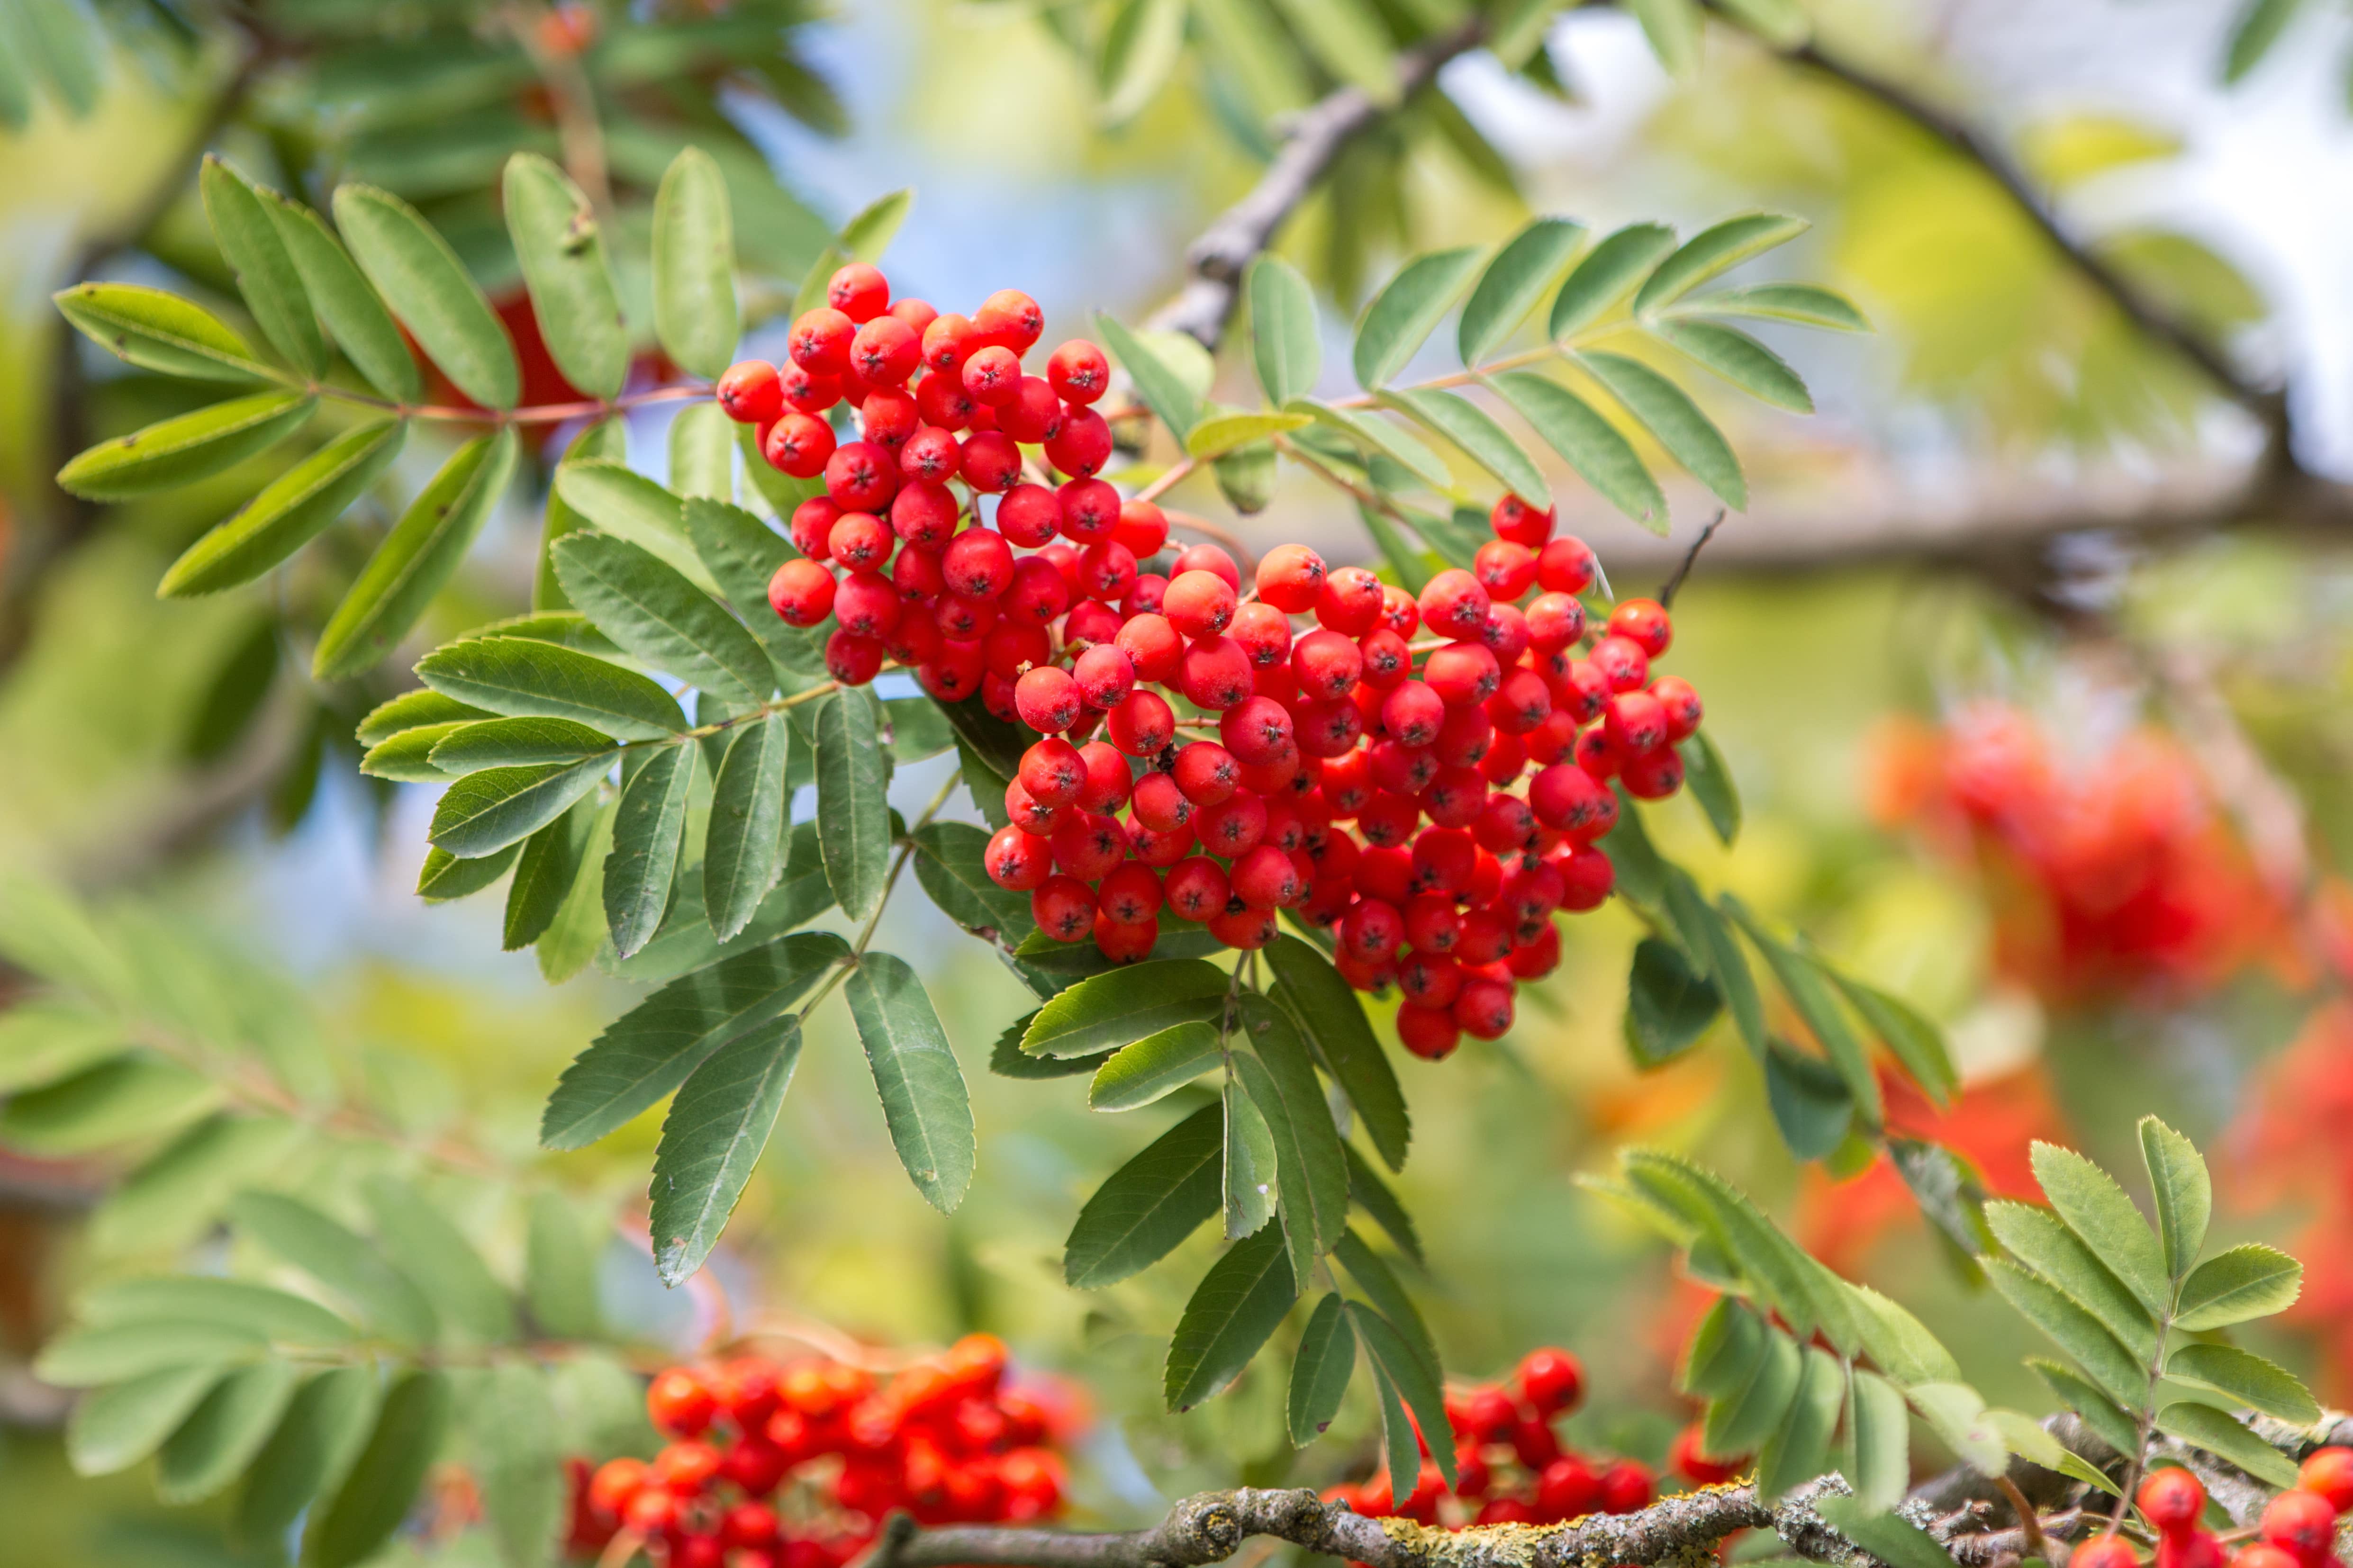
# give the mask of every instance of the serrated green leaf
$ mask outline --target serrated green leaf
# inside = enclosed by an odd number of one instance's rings
[[[1983,1397],[1966,1384],[1949,1382],[1913,1384],[1905,1392],[1913,1408],[1952,1451],[1983,1476],[1995,1477],[2007,1473],[2008,1447],[1989,1420]]]
[[[493,636],[469,638],[439,647],[418,662],[416,672],[431,688],[452,699],[509,716],[540,716],[575,720],[626,740],[668,739],[686,728],[676,700],[650,679],[577,650],[526,637]]]
[[[1229,1076],[1221,1089],[1224,1131],[1221,1188],[1221,1207],[1224,1236],[1235,1241],[1260,1232],[1275,1215],[1274,1187],[1277,1173],[1273,1135],[1265,1116],[1236,1076]]]
[[[516,767],[574,763],[615,752],[616,743],[602,732],[570,720],[539,717],[488,719],[463,723],[446,731],[435,743],[430,756],[436,769],[450,777],[461,776],[491,767]]]
[[[2143,1216],[2115,1180],[2080,1153],[2039,1141],[2031,1145],[2031,1163],[2039,1185],[2054,1210],[2155,1317],[2164,1315],[2172,1305],[2172,1294],[2160,1242]]]
[[[401,1342],[418,1346],[433,1344],[440,1334],[440,1320],[432,1304],[413,1280],[388,1261],[375,1245],[308,1204],[280,1193],[247,1192],[229,1205],[229,1220],[278,1257],[313,1278],[356,1310],[362,1319]]]
[[[2225,1413],[2206,1405],[2184,1402],[2168,1405],[2159,1411],[2155,1421],[2159,1430],[2218,1455],[2259,1479],[2277,1488],[2294,1487],[2298,1478],[2297,1464]]]
[[[1876,1128],[1883,1120],[1883,1105],[1877,1078],[1862,1045],[1837,1004],[1823,967],[1801,951],[1779,940],[1738,899],[1727,894],[1722,905],[1763,954],[1789,1001],[1843,1080],[1863,1123]]]
[[[1743,1455],[1754,1452],[1782,1423],[1804,1372],[1800,1350],[1786,1334],[1768,1329],[1754,1370],[1739,1393],[1721,1398],[1708,1406],[1703,1426],[1703,1447],[1709,1453]]]
[[[391,699],[371,710],[355,729],[354,739],[364,747],[373,747],[393,735],[413,728],[482,720],[492,717],[489,710],[459,702],[429,689],[416,689]]]
[[[1594,351],[1579,355],[1577,361],[1681,464],[1730,508],[1746,510],[1749,492],[1736,456],[1725,436],[1679,385],[1641,362],[1620,354]]]
[[[1538,509],[1553,504],[1553,490],[1536,464],[1485,410],[1460,395],[1404,388],[1376,393],[1382,405],[1402,412],[1452,444],[1514,494]]]
[[[844,988],[901,1162],[927,1202],[944,1214],[956,1209],[969,1184],[975,1163],[975,1132],[966,1086],[944,1033],[919,978],[904,962],[892,955],[869,952],[861,958]]]
[[[1910,1483],[1908,1414],[1903,1394],[1893,1384],[1871,1372],[1858,1368],[1851,1371],[1843,1422],[1844,1454],[1840,1464],[1862,1505],[1875,1511],[1890,1510],[1901,1501]]]
[[[746,1035],[714,1053],[688,1077],[674,1099],[657,1149],[651,1183],[649,1225],[657,1268],[664,1284],[675,1288],[702,1268],[732,1214],[767,1142],[797,1063],[803,1037],[797,1020],[786,1019],[780,1031]]]
[[[687,812],[696,776],[699,751],[681,742],[656,749],[632,775],[627,768],[614,823],[612,847],[605,860],[603,895],[607,921],[616,952],[625,960],[640,950],[658,930],[668,907],[679,868]]]
[[[754,721],[737,727],[731,735],[714,783],[702,868],[703,901],[714,936],[724,942],[747,926],[782,869],[782,847],[786,803],[785,786],[790,726],[779,717]]]
[[[430,847],[420,868],[415,892],[428,902],[455,900],[486,889],[506,873],[521,852],[519,845],[511,845],[480,857],[462,858],[438,847]]]
[[[1831,1495],[1813,1500],[1812,1508],[1832,1527],[1891,1568],[1947,1568],[1953,1559],[1934,1537],[1898,1514],[1875,1510],[1861,1497]]]
[[[1781,1421],[1762,1443],[1757,1458],[1757,1486],[1760,1499],[1777,1498],[1822,1473],[1831,1464],[1831,1439],[1839,1417],[1845,1391],[1845,1376],[1837,1359],[1818,1347],[1808,1346],[1804,1352],[1801,1374]]]
[[[1403,370],[1477,274],[1487,254],[1478,247],[1463,247],[1419,256],[1408,262],[1373,298],[1356,327],[1352,352],[1352,364],[1358,384],[1368,390],[1383,387]]]
[[[734,467],[738,427],[716,402],[689,404],[672,418],[669,434],[669,487],[687,500],[714,501],[732,507],[734,492]]]
[[[1171,1411],[1187,1410],[1225,1389],[1262,1347],[1297,1299],[1298,1292],[1279,1229],[1268,1226],[1231,1247],[1208,1271],[1186,1306],[1173,1337],[1164,1375],[1165,1397]]]
[[[1219,1211],[1223,1152],[1222,1107],[1209,1104],[1177,1123],[1106,1179],[1082,1207],[1064,1247],[1065,1281],[1081,1289],[1101,1288],[1134,1275],[1166,1255]]]
[[[1560,275],[1586,233],[1583,226],[1569,219],[1549,217],[1535,219],[1502,248],[1485,268],[1463,310],[1458,330],[1458,346],[1462,364],[1473,367],[1487,357],[1528,314]]]
[[[1286,1402],[1289,1436],[1294,1447],[1303,1447],[1319,1436],[1335,1417],[1354,1373],[1357,1339],[1352,1318],[1343,1310],[1342,1297],[1330,1291],[1318,1303],[1307,1322],[1294,1362]]]
[[[469,721],[459,721],[414,727],[401,731],[365,751],[360,759],[359,771],[365,776],[410,783],[443,784],[454,777],[431,762],[431,751],[442,742],[468,727]]]
[[[2191,1342],[2176,1348],[2165,1365],[2168,1377],[2198,1384],[2229,1395],[2239,1403],[2298,1426],[2311,1426],[2321,1418],[2321,1408],[2309,1391],[2293,1374],[2264,1358],[2232,1345]]]
[[[1345,1229],[1333,1248],[1333,1258],[1345,1269],[1350,1279],[1390,1325],[1406,1339],[1419,1360],[1436,1375],[1440,1365],[1436,1342],[1402,1284],[1386,1260],[1351,1229]]]
[[[90,339],[131,364],[184,379],[234,382],[265,381],[274,376],[242,338],[201,307],[164,290],[123,283],[83,282],[51,296],[62,314]]]
[[[301,1372],[290,1362],[272,1360],[233,1371],[207,1394],[160,1449],[156,1490],[164,1502],[184,1506],[213,1496],[243,1474],[276,1428],[301,1382]]]
[[[248,179],[216,156],[208,153],[202,162],[199,181],[201,199],[216,244],[235,274],[241,297],[269,342],[304,374],[316,379],[328,369],[328,351],[297,267],[260,194]]]
[[[1336,1244],[1345,1230],[1349,1183],[1342,1144],[1305,1045],[1289,1014],[1257,994],[1245,994],[1241,1005],[1242,1035],[1256,1055],[1236,1054],[1235,1062],[1252,1098],[1265,1114],[1276,1137],[1277,1186],[1285,1228],[1297,1230],[1303,1238],[1293,1243],[1294,1271],[1304,1278],[1302,1257],[1311,1260]]]
[[[1805,219],[1787,215],[1754,212],[1725,220],[1694,236],[1658,266],[1637,294],[1632,306],[1635,315],[1648,317],[1678,300],[1694,289],[1746,260],[1793,239],[1809,226]]]
[[[89,1478],[116,1473],[140,1462],[157,1449],[227,1373],[225,1367],[216,1364],[174,1367],[152,1373],[97,1391],[78,1402],[66,1426],[66,1452],[75,1473]]]
[[[1102,1111],[1124,1111],[1152,1103],[1197,1079],[1221,1060],[1221,1044],[1218,1029],[1207,1021],[1182,1022],[1117,1048],[1094,1072],[1088,1094],[1089,1108]]]
[[[359,673],[379,662],[406,635],[455,572],[484,524],[508,490],[517,464],[519,443],[512,426],[462,446],[417,495],[375,551],[321,633],[311,668],[315,679],[336,679]]]
[[[1387,420],[1339,408],[1314,398],[1299,397],[1285,405],[1288,409],[1310,413],[1318,424],[1340,432],[1368,452],[1378,453],[1396,461],[1433,489],[1445,489],[1452,486],[1452,478],[1444,462],[1417,438]]]
[[[1251,353],[1257,379],[1270,404],[1286,409],[1293,400],[1312,395],[1321,375],[1321,338],[1313,290],[1299,269],[1271,253],[1261,252],[1247,268],[1244,283],[1250,311]]]
[[[2180,1281],[2195,1264],[2203,1245],[2211,1208],[2211,1183],[2204,1160],[2190,1141],[2153,1116],[2143,1116],[2137,1127],[2156,1203],[2165,1266],[2170,1279]]]
[[[439,1451],[448,1418],[451,1394],[447,1373],[420,1368],[402,1374],[387,1392],[373,1431],[332,1498],[315,1514],[305,1533],[304,1560],[319,1568],[350,1568],[374,1555],[401,1523]]]
[[[1531,372],[1513,371],[1493,377],[1493,384],[1508,405],[1604,499],[1647,529],[1664,536],[1669,514],[1665,497],[1629,442],[1585,401],[1565,386]]]
[[[1402,1169],[1411,1136],[1411,1123],[1392,1068],[1369,1026],[1357,998],[1323,953],[1308,943],[1287,934],[1279,936],[1261,952],[1278,983],[1273,997],[1289,1010],[1321,1066],[1348,1098],[1377,1152],[1392,1171]]]
[[[2135,1362],[2132,1352],[2094,1317],[2052,1286],[2004,1258],[1983,1260],[1989,1279],[2000,1294],[2065,1352],[2109,1394],[2127,1408],[2138,1408],[2148,1397],[2150,1380],[2147,1364]]]
[[[1743,331],[1718,323],[1691,320],[1667,319],[1656,321],[1651,329],[1659,337],[1720,377],[1769,405],[1809,415],[1814,411],[1813,400],[1799,374],[1774,352]]]
[[[2295,1303],[2300,1292],[2303,1266],[2288,1255],[2261,1244],[2245,1244],[2217,1254],[2192,1271],[2181,1286],[2173,1321],[2175,1326],[2188,1331],[2203,1331],[2276,1313]]]
[[[1871,331],[1870,323],[1851,301],[1831,290],[1811,285],[1793,283],[1767,283],[1736,288],[1686,299],[1673,309],[1679,313],[1743,317],[1778,321],[1836,331],[1862,332]]]
[[[315,1376],[296,1394],[277,1427],[251,1467],[236,1510],[233,1531],[238,1540],[250,1545],[275,1545],[322,1490],[339,1485],[372,1430],[378,1404],[377,1371],[373,1365],[332,1368]]]
[[[1112,316],[1099,311],[1094,320],[1106,347],[1126,371],[1143,401],[1180,442],[1187,438],[1203,414],[1200,396],[1165,359]]]
[[[845,691],[821,703],[815,723],[819,841],[828,881],[844,912],[853,919],[866,918],[881,897],[889,868],[891,829],[886,798],[887,773],[873,703],[861,691]]]
[[[1441,1372],[1433,1352],[1387,1313],[1350,1301],[1345,1308],[1364,1345],[1382,1396],[1385,1447],[1393,1477],[1419,1473],[1418,1431],[1439,1432],[1446,1429]],[[1450,1488],[1458,1479],[1451,1445],[1441,1442],[1430,1446],[1432,1459]],[[1397,1418],[1409,1411],[1412,1423]]]
[[[1869,1287],[1854,1286],[1851,1289],[1865,1345],[1873,1361],[1893,1378],[1906,1384],[1958,1381],[1959,1370],[1949,1352],[1912,1313]]]
[[[1343,1152],[1347,1173],[1350,1201],[1372,1218],[1403,1254],[1419,1265],[1425,1262],[1419,1237],[1409,1213],[1376,1172],[1353,1145],[1343,1142]]]
[[[199,538],[166,571],[157,588],[158,597],[186,597],[216,593],[260,577],[328,527],[397,457],[407,429],[404,423],[386,421],[363,425],[331,440],[273,479],[243,508]]]
[[[1268,411],[1247,411],[1211,416],[1196,424],[1185,441],[1187,455],[1198,459],[1217,458],[1275,435],[1304,426],[1314,422],[1309,415]]]
[[[420,400],[424,384],[414,355],[381,299],[319,216],[277,193],[263,190],[259,195],[313,306],[343,353],[378,393],[403,405]]]
[[[477,403],[493,409],[512,408],[519,400],[521,377],[513,349],[497,315],[447,240],[409,204],[391,193],[364,184],[345,184],[337,189],[332,201],[336,222],[360,268],[428,356],[458,387]]]
[[[1030,1055],[1060,1058],[1085,1056],[1134,1042],[1186,1022],[1214,1020],[1222,1014],[1231,977],[1212,964],[1198,959],[1164,959],[1126,967],[1078,983],[1051,999],[1037,1013],[1022,1040],[1022,1050]]]
[[[594,531],[579,531],[564,538],[553,548],[556,572],[569,599],[619,646],[649,666],[673,674],[731,702],[746,705],[765,700],[775,686],[775,673],[758,642],[745,627],[700,587],[653,553],[626,541]]]
[[[1836,1149],[1847,1137],[1856,1108],[1844,1079],[1830,1062],[1799,1050],[1776,1036],[1769,1039],[1764,1060],[1766,1089],[1774,1121],[1789,1151],[1802,1160],[1820,1160]]]
[[[512,1300],[473,1246],[444,1213],[407,1181],[379,1173],[364,1184],[376,1243],[388,1260],[428,1297],[452,1338],[480,1344],[507,1343],[521,1332]]]
[[[427,837],[436,847],[465,859],[486,857],[517,844],[556,820],[602,781],[612,766],[609,756],[599,754],[575,763],[493,767],[472,772],[452,783],[437,806]]]
[[[2134,1295],[2055,1214],[2021,1203],[2000,1199],[1983,1205],[1983,1218],[1993,1235],[2009,1252],[2101,1322],[2144,1365],[2158,1349],[2158,1322]]]
[[[1674,247],[1673,230],[1657,223],[1640,223],[1622,227],[1601,240],[1579,262],[1556,294],[1549,313],[1546,336],[1556,342],[1592,324],[1635,289]]]
[[[1662,1066],[1696,1044],[1722,1011],[1722,994],[1674,943],[1654,936],[1643,938],[1636,946],[1629,973],[1629,1000],[1623,1026],[1625,1042],[1640,1066]]]
[[[620,393],[629,365],[628,336],[596,216],[586,195],[556,164],[536,153],[522,152],[509,157],[501,182],[506,221],[543,338],[563,378],[589,397],[609,398]]]
[[[127,500],[204,479],[274,447],[304,426],[317,407],[316,398],[294,390],[276,390],[234,398],[163,421],[88,448],[67,464],[55,477],[59,488],[86,499],[107,501]]]
[[[2070,1368],[2043,1357],[2026,1357],[2026,1364],[2037,1373],[2060,1404],[2080,1415],[2089,1427],[2118,1453],[2133,1452],[2140,1446],[2137,1420],[2097,1386]]]

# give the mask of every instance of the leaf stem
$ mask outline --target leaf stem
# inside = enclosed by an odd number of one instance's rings
[[[804,1025],[820,1003],[855,969],[871,943],[902,871],[915,849],[911,836],[931,823],[962,782],[960,772],[952,773],[910,830],[910,838],[902,844],[886,878],[885,885],[872,910],[852,943],[849,957],[836,963],[834,969],[800,1011],[799,1019]]]
[[[1198,465],[1196,459],[1187,455],[1145,486],[1132,499],[1142,501],[1153,501],[1189,476]]]
[[[552,424],[580,417],[605,416],[655,404],[701,400],[715,395],[712,388],[699,384],[682,384],[649,389],[611,398],[522,406],[502,410],[457,405],[406,404],[315,380],[301,384],[311,395],[395,414],[402,419],[494,426]]]

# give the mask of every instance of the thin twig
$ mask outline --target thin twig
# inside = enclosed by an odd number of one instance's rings
[[[1726,517],[1726,510],[1719,508],[1715,515],[1704,528],[1659,592],[1658,602],[1662,608],[1671,608],[1674,597],[1694,566],[1701,551],[1705,547]]]
[[[1214,540],[1234,554],[1239,567],[1246,575],[1254,569],[1254,559],[1241,537],[1232,530],[1192,513],[1170,509],[1163,509],[1171,527],[1179,527]]]
[[[2026,1555],[2040,1559],[2047,1556],[2047,1545],[2039,1515],[2008,1475],[1994,1478],[1997,1485],[2009,1501],[2027,1547]]]

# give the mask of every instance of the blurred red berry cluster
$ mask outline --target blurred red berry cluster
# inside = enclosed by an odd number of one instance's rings
[[[2227,1558],[2229,1568],[2331,1568],[2337,1518],[2353,1506],[2353,1449],[2333,1447],[2317,1449],[2302,1462],[2297,1487],[2282,1491],[2266,1505],[2253,1539]],[[2203,1524],[2207,1498],[2203,1484],[2186,1468],[2166,1468],[2154,1471],[2139,1486],[2135,1500],[2143,1516],[2158,1534],[2153,1555],[2157,1568],[2225,1568],[2226,1555],[2221,1540]],[[2071,1568],[2138,1568],[2140,1558],[2132,1541],[2110,1532],[2079,1543],[2070,1558]]]
[[[871,1542],[887,1514],[902,1509],[923,1523],[1024,1521],[1050,1517],[1061,1507],[1064,1475],[1053,1408],[1006,1379],[1006,1347],[990,1335],[976,1335],[884,1378],[834,1361],[736,1358],[710,1366],[669,1368],[651,1380],[646,1402],[652,1423],[670,1441],[649,1463],[631,1458],[574,1462],[569,1551],[594,1559],[622,1530],[629,1531],[668,1568],[841,1568]]]
[[[2263,1065],[2260,1083],[2233,1126],[2229,1142],[2236,1175],[2233,1194],[2249,1208],[2291,1204],[2302,1208],[2306,1219],[2292,1247],[2305,1267],[2301,1294],[2285,1316],[2316,1335],[2326,1368],[2322,1392],[2337,1400],[2353,1397],[2353,1142],[2345,1133],[2353,1123],[2353,1005],[2340,1000],[2326,1004],[2311,1014],[2287,1048]]]
[[[971,699],[1040,734],[1006,792],[1007,826],[989,844],[987,871],[1004,888],[1029,892],[1041,931],[1132,961],[1154,950],[1164,909],[1244,951],[1271,940],[1279,909],[1339,930],[1339,967],[1358,988],[1401,990],[1400,1036],[1421,1056],[1444,1057],[1464,1032],[1493,1039],[1511,1026],[1514,986],[1557,963],[1554,910],[1595,908],[1614,883],[1609,858],[1592,844],[1617,821],[1610,778],[1641,799],[1669,796],[1683,781],[1677,744],[1698,729],[1703,707],[1688,682],[1650,673],[1673,636],[1663,607],[1630,598],[1591,628],[1580,596],[1596,579],[1592,552],[1514,496],[1503,498],[1470,569],[1441,570],[1416,595],[1293,543],[1270,550],[1250,576],[1219,545],[1199,543],[1164,559],[1168,517],[1096,477],[1113,451],[1110,427],[1093,406],[1109,386],[1109,360],[1084,340],[1054,350],[1040,378],[1021,367],[1044,324],[1034,300],[1001,290],[968,318],[891,295],[879,271],[853,263],[832,279],[828,303],[794,323],[787,363],[740,363],[720,380],[718,396],[777,468],[826,485],[790,519],[797,550],[771,583],[771,605],[792,626],[832,625],[825,658],[836,679],[863,685],[894,661],[945,702]],[[839,441],[828,414],[853,407],[859,439]]]
[[[1385,1469],[1364,1483],[1330,1489],[1323,1496],[1371,1517],[1397,1516],[1456,1530],[1471,1524],[1560,1522],[1595,1512],[1630,1513],[1652,1501],[1655,1477],[1648,1467],[1630,1458],[1610,1459],[1577,1453],[1561,1444],[1553,1423],[1577,1407],[1584,1387],[1577,1358],[1554,1346],[1527,1353],[1511,1376],[1500,1383],[1449,1387],[1445,1407],[1455,1449],[1457,1485],[1450,1491],[1438,1467],[1425,1457],[1411,1491],[1399,1497]],[[1679,1436],[1671,1463],[1690,1479],[1706,1484],[1726,1479],[1739,1467],[1702,1458],[1694,1429]]]
[[[2005,973],[2052,1002],[2073,1003],[2115,994],[2192,994],[2226,979],[2281,932],[2284,913],[2264,889],[2184,747],[2162,731],[2139,731],[2086,757],[2061,744],[2036,720],[2013,708],[1988,701],[1964,709],[1939,727],[1903,720],[1883,730],[1873,757],[1870,804],[1882,824],[1914,826],[1956,857],[1974,858],[1986,872],[1994,894],[1997,960]]]

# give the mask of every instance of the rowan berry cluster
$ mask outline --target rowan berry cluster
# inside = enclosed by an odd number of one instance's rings
[[[1163,909],[1243,951],[1271,940],[1279,910],[1337,930],[1337,966],[1361,990],[1400,989],[1399,1035],[1418,1055],[1443,1058],[1465,1033],[1493,1039],[1511,1026],[1515,984],[1557,963],[1554,911],[1594,909],[1612,889],[1612,865],[1595,843],[1618,819],[1612,777],[1641,799],[1672,795],[1683,781],[1677,744],[1699,727],[1702,704],[1688,682],[1650,673],[1672,637],[1663,607],[1629,598],[1591,628],[1582,598],[1597,576],[1592,552],[1514,496],[1501,500],[1470,569],[1441,570],[1416,595],[1293,543],[1270,550],[1247,583],[1232,554],[1205,542],[1166,555],[1168,516],[1096,477],[1113,452],[1110,426],[1093,406],[1109,386],[1109,361],[1091,342],[1063,343],[1037,377],[1021,368],[1044,323],[1034,300],[1007,289],[967,318],[890,295],[881,273],[853,263],[833,277],[827,304],[795,321],[787,364],[738,363],[718,384],[723,406],[756,428],[768,462],[826,485],[789,521],[798,556],[776,572],[770,603],[793,626],[832,625],[824,657],[838,680],[862,685],[894,661],[945,702],[972,699],[1039,733],[1005,795],[1008,824],[989,841],[987,871],[1002,887],[1029,893],[1039,930],[1126,962],[1153,951]],[[839,441],[827,414],[854,405],[858,439]]]
[[[2337,1518],[2353,1507],[2353,1448],[2332,1447],[2317,1449],[2302,1463],[2297,1487],[2282,1491],[2266,1505],[2253,1540],[2228,1557],[2228,1568],[2331,1568]],[[2157,1470],[2140,1485],[2135,1500],[2143,1516],[2158,1532],[2153,1558],[2158,1568],[2225,1568],[2225,1551],[2220,1539],[2202,1523],[2208,1499],[2201,1481],[2185,1468],[2168,1468]],[[2070,1568],[2137,1568],[2139,1558],[2132,1543],[2117,1534],[2103,1534],[2075,1547]]]
[[[1398,1496],[1386,1470],[1361,1483],[1331,1489],[1323,1495],[1369,1517],[1399,1516],[1428,1525],[1459,1529],[1469,1524],[1561,1522],[1592,1512],[1628,1513],[1648,1506],[1655,1481],[1650,1469],[1634,1459],[1607,1460],[1573,1452],[1560,1443],[1553,1423],[1574,1409],[1582,1394],[1582,1371],[1574,1355],[1548,1346],[1524,1356],[1514,1374],[1501,1383],[1450,1387],[1445,1406],[1454,1448],[1458,1480],[1450,1492],[1437,1466],[1425,1458],[1409,1494]]]
[[[781,1363],[755,1356],[660,1372],[649,1384],[646,1404],[654,1426],[670,1440],[649,1463],[628,1457],[575,1468],[569,1545],[575,1555],[594,1558],[624,1529],[634,1533],[664,1568],[839,1568],[867,1548],[888,1513],[903,1509],[923,1523],[1025,1521],[1053,1516],[1062,1503],[1063,1472],[1050,1405],[1006,1380],[1006,1347],[991,1336],[975,1335],[882,1381],[857,1367],[815,1358]]]

